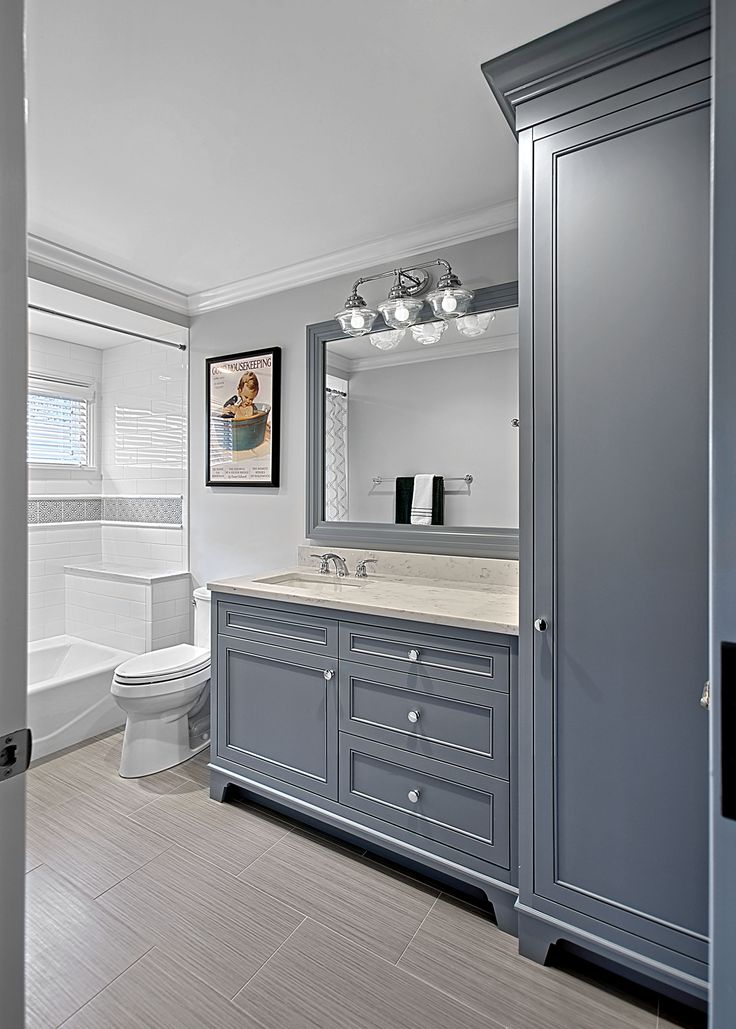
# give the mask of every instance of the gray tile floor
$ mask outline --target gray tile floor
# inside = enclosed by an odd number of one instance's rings
[[[31,769],[28,775],[28,1028],[33,1029],[315,1029],[657,1029],[704,1026],[703,1017],[648,994],[632,992],[581,969],[542,968],[518,955],[514,939],[500,932],[483,911],[349,847],[336,844],[293,823],[236,801],[222,805],[209,801],[206,756],[146,780],[121,780],[117,774],[121,738],[117,734],[77,747]]]

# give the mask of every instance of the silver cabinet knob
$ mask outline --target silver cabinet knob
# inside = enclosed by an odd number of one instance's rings
[[[408,659],[413,662],[417,662],[420,656],[419,649],[413,648],[408,651]]]
[[[544,618],[537,618],[534,623],[534,628],[539,632],[545,632],[548,627],[548,621]]]
[[[419,721],[420,716],[420,712],[415,709],[408,711],[407,718],[410,723],[415,724]]]
[[[407,793],[408,799],[411,803],[415,804],[419,801],[420,795],[420,789],[412,789]]]
[[[323,673],[324,679],[328,681],[332,679],[334,674],[334,671],[330,669],[327,669],[323,671]]]
[[[711,686],[710,681],[705,681],[700,699],[700,705],[705,709],[709,709],[710,705],[710,700]]]

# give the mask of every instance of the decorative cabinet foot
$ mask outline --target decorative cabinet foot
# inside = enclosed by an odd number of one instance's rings
[[[210,770],[210,798],[221,803],[225,798],[226,793],[229,782],[227,778],[220,773]]]
[[[550,934],[548,927],[535,919],[519,913],[518,920],[519,954],[541,965],[546,964],[551,945],[556,942],[556,936]]]
[[[505,896],[498,893],[488,893],[487,898],[493,909],[496,922],[500,930],[514,936],[518,936],[518,920],[517,913],[515,909],[515,897],[512,895]]]

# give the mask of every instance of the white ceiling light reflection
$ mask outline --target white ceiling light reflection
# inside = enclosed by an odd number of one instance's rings
[[[416,341],[424,345],[430,345],[438,342],[447,328],[447,321],[435,321],[411,326],[411,331]]]
[[[457,319],[456,324],[459,331],[464,335],[468,337],[477,337],[483,335],[487,330],[491,321],[495,320],[496,312],[487,312],[485,313],[466,315]]]
[[[405,334],[406,329],[396,329],[372,334],[371,333],[370,340],[371,345],[382,351],[392,350],[398,345]]]

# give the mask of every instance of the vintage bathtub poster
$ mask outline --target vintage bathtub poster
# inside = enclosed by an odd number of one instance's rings
[[[279,485],[280,348],[273,348],[206,360],[208,430],[206,485],[211,486],[252,486],[271,487]]]

